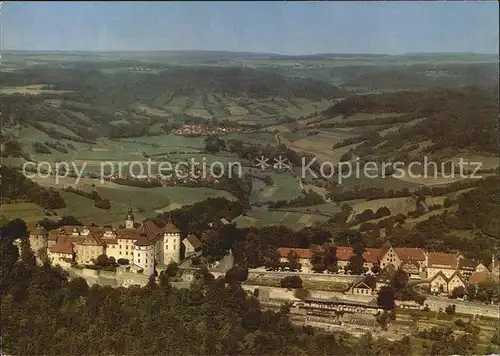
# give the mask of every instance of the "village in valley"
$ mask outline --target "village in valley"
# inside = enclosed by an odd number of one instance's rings
[[[184,136],[199,136],[218,135],[222,135],[230,133],[239,132],[241,129],[234,127],[221,127],[198,125],[185,125],[181,128],[172,130],[171,133],[175,135]]]

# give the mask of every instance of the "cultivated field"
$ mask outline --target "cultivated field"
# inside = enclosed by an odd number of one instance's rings
[[[416,203],[414,197],[404,197],[400,198],[396,198],[380,199],[368,201],[360,202],[352,206],[356,213],[358,214],[367,209],[370,209],[374,212],[381,207],[385,206],[388,207],[393,215],[400,213],[406,214],[411,211],[415,211],[416,207]]]
[[[0,93],[3,95],[15,94],[36,95],[45,93],[48,94],[58,94],[65,93],[71,91],[61,90],[57,90],[47,89],[47,86],[44,84],[36,84],[34,85],[21,86],[13,87],[6,87],[0,89]]]
[[[372,178],[364,176],[362,169],[357,177],[355,171],[353,167],[353,174],[349,177],[345,178],[341,178],[335,177],[342,187],[346,189],[352,189],[356,186],[363,189],[372,188],[383,188],[386,190],[400,190],[404,188],[408,188],[409,190],[413,190],[417,188],[420,184],[413,182],[404,180],[400,180],[390,176],[384,178],[380,177]],[[376,173],[369,173],[372,174]]]
[[[420,185],[430,186],[437,185],[444,185],[460,181],[469,178],[461,178],[458,174],[452,178],[445,178],[437,174],[436,176],[430,175],[427,177],[410,177],[407,171],[403,177],[393,177],[394,179],[405,182]]]
[[[322,215],[310,214],[305,214],[301,212],[268,211],[253,211],[246,214],[246,216],[241,215],[233,220],[238,227],[262,227],[271,225],[278,226],[283,225],[295,230],[298,230],[307,226],[313,226],[314,224],[326,221],[328,218]]]
[[[352,148],[357,147],[360,143],[350,145],[335,149],[331,149],[335,141],[331,136],[321,136],[317,135],[302,139],[293,142],[288,140],[281,135],[280,136],[280,142],[295,150],[312,154],[316,156],[321,162],[330,162],[335,165],[340,160],[341,156]],[[337,140],[337,142],[341,141],[346,138],[354,136],[344,133],[344,138]]]
[[[56,217],[47,216],[44,211],[42,207],[36,204],[32,203],[14,203],[10,204],[4,204],[0,205],[0,214],[4,216],[10,220],[17,218],[19,218],[25,221],[29,228],[35,227],[37,222],[45,218],[54,218]]]
[[[499,160],[498,156],[487,155],[473,155],[465,154],[465,155],[454,157],[449,160],[458,165],[461,157],[464,163],[470,163],[470,166],[465,166],[465,169],[470,168],[468,169],[473,169],[476,163],[481,163],[481,169],[493,169],[499,167]]]
[[[109,211],[95,208],[93,200],[72,193],[62,192],[67,204],[66,208],[57,210],[58,215],[72,215],[87,223],[93,222],[111,224],[122,221],[130,203],[134,208],[138,219],[155,216],[158,212],[167,211],[214,197],[223,197],[229,200],[235,200],[234,196],[228,192],[210,188],[166,187],[142,188],[120,185],[110,182],[101,183],[97,180],[84,178],[76,186],[74,178],[61,178],[60,184],[56,184],[53,176],[46,179],[36,177],[32,179],[43,186],[61,189],[70,186],[77,189],[89,192],[95,191],[103,198],[109,199],[112,207]]]
[[[302,190],[301,190],[297,179],[288,173],[269,172],[268,175],[270,175],[273,180],[273,186],[266,186],[261,180],[255,179],[253,181],[252,192],[250,198],[251,202],[262,202],[284,200],[290,200],[298,197],[302,195]]]

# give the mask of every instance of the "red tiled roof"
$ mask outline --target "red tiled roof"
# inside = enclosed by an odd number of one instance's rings
[[[153,241],[146,237],[148,236],[144,236],[134,242],[134,245],[141,246],[150,246],[154,244],[154,241]]]
[[[117,239],[123,239],[136,240],[140,238],[140,233],[137,231],[133,229],[116,229]]]
[[[365,248],[365,250],[363,253],[363,257],[366,262],[374,263],[379,261],[379,259],[381,255],[381,249],[373,248]]]
[[[77,232],[80,234],[83,230],[88,229],[90,234],[91,233],[95,235],[96,236],[101,236],[103,233],[103,229],[102,227],[94,226],[89,226],[69,225],[65,225],[58,228],[53,229],[49,231],[49,235],[72,235],[73,232]]]
[[[499,277],[490,272],[485,271],[483,272],[476,272],[472,274],[469,278],[469,283],[475,285],[485,281],[490,280],[495,282],[499,282]]]
[[[60,241],[67,241],[72,243],[73,245],[78,244],[80,244],[102,246],[104,243],[100,237],[96,237],[91,232],[89,235],[83,236],[61,235],[51,235],[48,240],[55,241],[56,241],[56,245]]]
[[[56,253],[71,254],[73,253],[73,248],[74,246],[69,239],[61,238],[59,238],[56,244],[49,248],[52,253]]]
[[[180,232],[180,231],[177,227],[172,221],[171,217],[170,215],[165,225],[160,231],[161,234],[167,233],[168,234],[175,234]]]
[[[156,237],[161,231],[161,229],[152,221],[148,220],[139,226],[136,230],[137,232],[141,233],[145,233],[149,239],[152,239]]]
[[[170,220],[163,228],[161,231],[165,233],[174,234],[180,232],[180,231]]]
[[[433,281],[439,277],[443,278],[444,280],[448,282],[448,279],[441,270],[439,271],[432,277],[431,281]]]
[[[348,261],[353,254],[353,250],[351,247],[337,246],[336,252],[337,260],[340,261]]]
[[[184,239],[186,240],[192,245],[195,250],[201,248],[201,241],[194,235],[190,234]]]
[[[86,237],[77,243],[83,245],[87,245],[102,246],[103,244],[103,243],[100,239],[92,237]]]
[[[394,249],[401,261],[406,261],[410,260],[417,261],[425,261],[425,253],[422,249],[418,248],[396,248]]]
[[[456,254],[444,253],[436,253],[432,252],[428,254],[428,267],[434,267],[445,266],[451,269],[457,269],[458,267],[458,261],[457,256]]]
[[[404,260],[402,263],[403,268],[405,266],[407,266],[412,265],[418,268],[419,266],[420,268],[420,266],[417,261],[416,261],[413,259],[407,259],[409,260]]]
[[[354,252],[353,248],[349,247],[342,246],[338,246],[337,249],[337,260],[340,261],[347,261],[353,256]],[[363,253],[363,257],[366,262],[374,263],[378,261],[380,253],[380,249],[374,248],[365,248],[365,250]]]
[[[281,247],[277,249],[279,256],[283,258],[287,258],[290,252],[292,251],[300,258],[306,259],[310,259],[312,256],[312,252],[310,249],[294,248],[289,248]]]

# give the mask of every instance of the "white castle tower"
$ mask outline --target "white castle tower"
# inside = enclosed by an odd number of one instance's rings
[[[128,229],[133,229],[134,227],[134,223],[135,223],[131,205],[129,205],[129,209],[126,217],[125,224],[125,228]]]
[[[163,262],[166,266],[171,262],[180,263],[180,251],[181,243],[180,230],[175,226],[170,217],[163,229],[164,233],[163,244],[164,257]]]
[[[134,242],[133,251],[133,260],[134,264],[142,268],[145,275],[150,276],[154,274],[155,268],[155,241],[149,240],[145,234],[142,234],[140,238]]]
[[[42,262],[42,256],[47,256],[48,242],[48,233],[39,223],[34,230],[30,232],[29,239],[30,246],[34,253],[37,261],[40,265]]]

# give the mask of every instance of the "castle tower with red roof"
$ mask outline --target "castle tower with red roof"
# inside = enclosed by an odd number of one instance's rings
[[[180,263],[180,256],[181,242],[180,231],[175,225],[169,216],[169,218],[163,230],[164,236],[163,240],[164,264],[167,265],[171,262]]]

